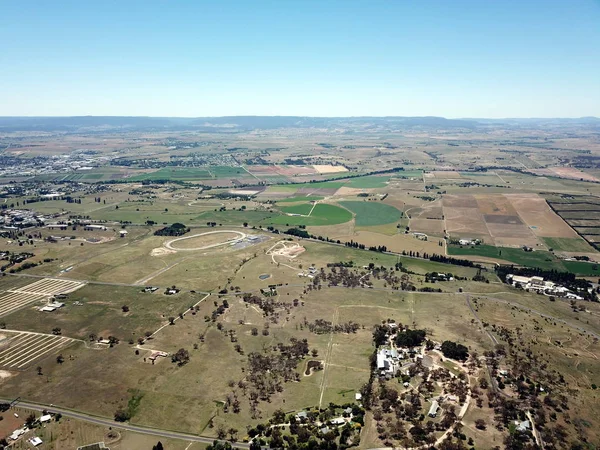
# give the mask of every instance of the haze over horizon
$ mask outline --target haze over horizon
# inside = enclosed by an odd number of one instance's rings
[[[302,2],[190,2],[168,3],[134,1],[125,3],[109,2],[14,3],[0,0],[3,24],[0,30],[2,72],[0,78],[3,100],[0,104],[0,116],[88,116],[210,117],[243,115],[329,117],[390,116],[437,116],[449,118],[559,118],[600,117],[600,4],[597,0],[504,2],[463,1],[451,2],[440,1],[391,3],[354,1]]]

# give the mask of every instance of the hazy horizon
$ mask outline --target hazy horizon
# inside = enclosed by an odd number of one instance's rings
[[[313,118],[334,119],[338,118],[343,119],[382,118],[439,118],[451,120],[553,120],[561,120],[596,119],[600,120],[600,116],[561,116],[511,117],[457,117],[441,116],[432,114],[420,115],[307,115],[285,114],[264,115],[260,114],[233,114],[192,116],[172,115],[137,115],[115,114],[101,114],[103,115],[90,114],[86,115],[0,115],[0,118],[79,118],[84,117],[97,118],[101,117],[124,118],[132,117],[139,118],[189,119],[216,118],[243,117],[294,117]]]
[[[300,116],[305,117],[425,117],[506,119],[529,118],[575,118],[600,116],[600,4],[597,0],[504,2],[457,1],[395,2],[332,1],[326,2],[158,2],[82,2],[36,3],[29,7],[13,2],[0,2],[3,17],[0,85],[4,87],[0,116],[11,117],[135,116],[148,117]]]

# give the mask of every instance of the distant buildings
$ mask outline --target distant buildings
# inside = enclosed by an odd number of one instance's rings
[[[458,240],[459,245],[477,245],[481,244],[481,240],[479,239],[474,239],[464,238]]]
[[[40,308],[40,311],[45,312],[52,312],[59,308],[63,307],[66,304],[54,301],[50,302],[46,305]]]
[[[536,276],[528,277],[511,274],[506,276],[506,282],[515,287],[519,287],[526,290],[531,290],[541,292],[546,295],[551,296],[565,297],[565,298],[577,300],[582,300],[582,297],[572,292],[567,288],[551,281],[545,281],[543,277]]]
[[[84,226],[84,230],[89,231],[107,231],[108,227],[101,225],[89,224]]]

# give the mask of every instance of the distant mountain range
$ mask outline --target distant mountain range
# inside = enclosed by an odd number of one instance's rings
[[[434,116],[414,117],[398,117],[394,116],[382,117],[315,117],[293,116],[235,116],[184,118],[170,117],[115,116],[76,116],[72,117],[0,117],[0,131],[30,131],[81,132],[155,130],[193,130],[211,132],[236,132],[263,129],[294,128],[350,128],[367,130],[380,128],[389,130],[418,128],[439,129],[473,129],[492,126],[525,127],[573,125],[600,127],[600,118],[592,117],[573,118],[485,119],[470,118],[464,119],[449,119]]]

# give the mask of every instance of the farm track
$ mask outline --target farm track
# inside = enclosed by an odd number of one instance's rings
[[[330,337],[323,366],[323,374],[321,382],[320,389],[319,408],[323,407],[322,406],[323,398],[325,390],[327,386],[327,369],[330,365],[330,362],[333,350],[333,340],[335,333],[330,333]],[[335,326],[339,319],[339,308],[336,308],[333,315],[332,321],[332,325]]]

